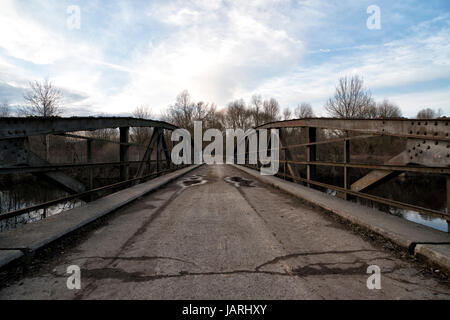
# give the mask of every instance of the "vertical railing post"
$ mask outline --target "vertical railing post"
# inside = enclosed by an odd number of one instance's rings
[[[260,167],[260,160],[259,162],[260,158],[259,145],[260,136],[258,130],[256,130],[257,132],[257,140],[256,138],[257,145],[256,149],[257,155],[257,159],[255,167],[256,170],[259,170],[260,169],[259,165]]]
[[[316,161],[316,145],[308,145],[307,148],[307,155],[306,153],[307,158],[307,162]],[[315,143],[316,141],[316,128],[308,127],[307,130],[308,136],[307,134],[308,143]],[[315,177],[316,169],[315,165],[307,164],[307,180],[311,180]],[[307,186],[310,187],[310,183],[307,183]]]
[[[244,144],[245,150],[244,149],[245,155],[245,159],[244,166],[250,165],[249,160],[250,159],[250,155],[249,138],[247,137],[244,138],[245,146]]]
[[[87,162],[88,164],[92,164],[92,139],[88,139],[86,140],[87,144]],[[93,168],[91,165],[88,169],[88,190],[92,190],[94,186],[93,185]]]
[[[172,131],[169,135],[168,143],[169,142],[168,148],[168,152],[170,157],[169,164],[169,169],[173,170],[177,169],[176,168],[171,159],[171,155],[173,148],[173,143],[171,139],[170,138],[170,134],[172,133]]]
[[[120,130],[120,162],[128,162],[129,160],[129,127],[121,127]],[[124,181],[129,179],[129,165],[128,163],[126,164],[121,164],[120,167],[120,181]]]
[[[346,165],[350,162],[350,141],[347,139],[345,139],[344,142],[344,165],[345,163],[344,170],[344,188],[345,190],[349,190],[348,168]],[[344,199],[347,200],[349,196],[347,192],[345,192],[344,195]]]
[[[157,161],[156,165],[157,171],[158,176],[161,170],[161,157],[162,145],[163,133],[161,129],[159,127],[158,129],[159,133],[157,141],[157,147],[156,145],[157,155],[156,153]]]

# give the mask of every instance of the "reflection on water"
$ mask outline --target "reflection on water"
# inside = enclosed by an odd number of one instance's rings
[[[435,218],[427,219],[423,216],[416,212],[404,210],[402,216],[406,219],[410,221],[418,223],[441,231],[447,232],[447,224],[446,220],[438,218]]]
[[[23,179],[22,177],[20,180],[15,177],[4,177],[0,182],[0,214],[2,214],[21,209],[51,200],[68,196],[68,193],[55,186],[30,176]],[[27,213],[10,219],[0,220],[0,232],[8,230],[33,222],[40,220],[44,217],[49,217],[64,211],[83,205],[85,203],[80,200],[73,200],[46,208]]]
[[[447,232],[448,228],[446,220],[440,218],[427,216],[414,211],[406,210],[400,208],[396,208],[392,207],[382,204],[373,202],[369,200],[363,199],[359,199],[353,200],[357,203],[366,206],[372,207],[384,212],[400,217],[405,219],[440,231]],[[337,196],[337,192],[334,190],[327,189],[326,193],[333,196]],[[441,208],[441,212],[446,212],[446,208]]]
[[[42,209],[36,211],[32,211],[28,213],[12,218],[3,220],[0,221],[0,232],[9,230],[23,225],[41,220],[45,217],[49,217],[60,213],[64,211],[82,206],[84,203],[83,201],[75,200],[55,205],[47,208],[46,210]]]

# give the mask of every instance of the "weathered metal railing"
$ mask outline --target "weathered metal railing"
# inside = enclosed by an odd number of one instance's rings
[[[71,195],[60,198],[45,201],[23,208],[0,214],[0,221],[12,218],[75,199],[92,200],[94,195],[104,192],[121,189],[178,169],[185,166],[174,166],[170,160],[171,142],[166,136],[167,132],[178,128],[166,122],[142,119],[110,117],[97,118],[93,117],[84,117],[64,118],[54,117],[50,118],[30,117],[28,118],[0,118],[0,176],[10,174],[37,174],[56,183],[64,188]],[[52,153],[47,149],[45,159],[32,151],[33,147],[30,141],[31,137],[47,137],[51,135],[74,141],[86,141],[85,148],[86,162],[77,163],[55,163],[52,159]],[[93,162],[94,142],[119,145],[119,161],[113,161]],[[119,181],[111,184],[94,187],[94,168],[107,168],[119,168]],[[130,142],[130,128],[148,128],[151,132],[146,141],[145,145]],[[112,129],[119,129],[119,141],[85,134],[96,130]],[[83,184],[64,172],[63,170],[82,168],[87,170],[87,183]],[[132,146],[145,148],[145,152],[141,159],[134,161],[130,159],[130,153],[129,148]],[[130,178],[130,165],[137,165],[134,176]]]
[[[312,118],[276,122],[265,124],[255,129],[280,129],[280,142],[279,155],[280,169],[277,175],[283,178],[304,184],[309,187],[313,186],[336,191],[338,195],[345,199],[354,198],[359,198],[444,219],[450,224],[450,119],[424,119],[420,120],[394,119],[346,119]],[[442,188],[446,194],[447,208],[442,211],[371,194],[367,192],[371,188],[405,172],[438,176],[443,178]],[[381,164],[371,161],[351,161],[351,142],[369,145],[377,136],[379,140],[385,137],[400,140],[402,147],[393,147],[389,145],[384,145],[384,149],[395,151],[395,155],[385,156]],[[343,168],[341,186],[321,181],[317,168]],[[340,161],[318,161],[318,146],[334,146],[333,151],[341,150]],[[372,170],[351,182],[348,169]],[[259,161],[256,165],[247,163],[249,152],[246,148],[246,166],[260,169],[261,165]],[[318,140],[318,130],[321,130],[322,139]],[[294,129],[301,131],[293,134]],[[295,153],[299,149],[305,151]],[[270,138],[269,142],[269,150],[265,150],[270,152]],[[299,144],[299,140],[305,140]],[[337,143],[341,146],[336,148]]]

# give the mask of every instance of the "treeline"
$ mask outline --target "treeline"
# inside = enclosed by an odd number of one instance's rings
[[[247,102],[242,99],[231,101],[226,107],[221,109],[215,103],[195,102],[186,89],[176,97],[176,101],[163,112],[162,119],[184,128],[192,129],[194,120],[202,120],[205,126],[221,129],[226,128],[246,128],[258,126],[264,123],[295,118],[308,118],[316,116],[310,103],[303,102],[293,109],[286,107],[282,109],[278,101],[274,98],[264,99],[259,95],[255,95]],[[338,118],[402,118],[402,111],[397,105],[386,99],[382,101],[376,102],[371,95],[371,91],[365,88],[363,79],[358,76],[340,78],[333,96],[328,99],[324,106],[327,116]],[[0,105],[0,117],[17,116],[40,116],[47,117],[64,115],[63,94],[50,80],[30,82],[28,91],[24,95],[24,105],[13,109],[5,99]],[[425,108],[417,112],[417,118],[435,118],[443,116],[442,109],[436,110]],[[139,107],[132,113],[135,118],[149,118],[153,116],[148,107]],[[148,131],[136,129],[134,133],[138,140],[148,136]],[[112,134],[105,131],[105,135]]]
[[[175,103],[169,107],[163,116],[164,120],[191,131],[193,130],[193,121],[203,121],[204,128],[241,128],[246,129],[273,121],[315,117],[315,113],[310,103],[302,102],[293,110],[286,108],[282,110],[276,98],[264,99],[258,95],[254,95],[248,103],[242,99],[231,101],[224,109],[220,109],[213,103],[195,102],[186,90],[177,96]],[[338,118],[386,119],[391,118],[402,118],[402,112],[399,106],[386,99],[377,102],[372,96],[370,90],[366,89],[362,78],[358,76],[340,78],[334,94],[328,99],[324,107],[329,117]],[[435,118],[443,116],[442,110],[435,111],[429,108],[418,111],[417,118]]]

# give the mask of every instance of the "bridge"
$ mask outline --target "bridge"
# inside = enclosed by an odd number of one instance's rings
[[[383,208],[399,208],[450,222],[450,144],[448,119],[337,119],[321,118],[290,120],[265,124],[255,129],[279,129],[281,146],[278,150],[272,149],[269,141],[269,152],[279,152],[280,171],[274,176],[260,176],[261,161],[250,163],[251,149],[245,148],[245,164],[175,165],[170,161],[172,145],[170,134],[176,127],[166,122],[130,118],[0,118],[0,176],[35,176],[64,190],[65,196],[0,213],[5,230],[0,233],[0,299],[42,298],[47,299],[347,299],[450,298],[448,275],[450,271],[450,237],[448,233],[383,212]],[[402,186],[391,182],[409,178],[436,182],[437,199],[444,199],[444,208],[418,196],[411,203],[391,197]],[[78,266],[81,271],[81,288],[73,290],[67,288],[68,266]],[[369,266],[376,266],[381,272],[381,289],[368,288]],[[72,201],[78,202],[73,208],[53,215],[51,207]],[[146,145],[132,140],[134,130],[147,130]],[[100,135],[105,130],[118,130],[118,140]],[[71,162],[64,158],[74,150],[78,157]]]

